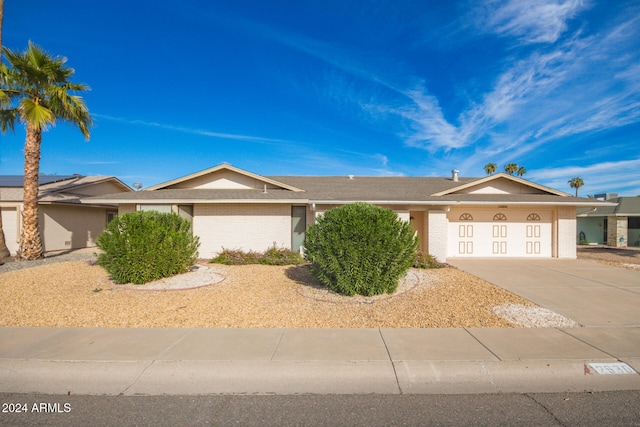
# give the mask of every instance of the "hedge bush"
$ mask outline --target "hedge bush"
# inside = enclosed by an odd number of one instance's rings
[[[417,239],[409,223],[400,219],[393,211],[365,203],[359,202],[331,209],[318,217],[316,222],[308,228],[305,240],[305,258],[312,263],[311,272],[320,281],[334,291],[348,295],[358,294],[367,296],[395,292],[399,280],[416,261]]]
[[[190,229],[190,222],[173,213],[162,213],[154,211],[140,211],[116,216],[107,226],[104,232],[98,236],[96,243],[104,252],[98,255],[98,264],[106,269],[116,283],[129,283],[140,284],[185,272],[197,261],[199,238],[193,235]]]
[[[275,265],[297,265],[304,262],[303,257],[298,253],[285,248],[278,248],[275,244],[262,253],[254,251],[244,251],[237,249],[225,249],[216,257],[211,260],[212,263],[219,263],[229,265],[243,265],[252,264]]]

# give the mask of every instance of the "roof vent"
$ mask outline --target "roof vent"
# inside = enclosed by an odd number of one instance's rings
[[[349,180],[353,180],[354,179],[354,175],[350,174],[351,175],[348,175]]]
[[[458,182],[458,177],[459,171],[455,169],[454,169],[451,171],[452,175],[452,181],[457,182]]]

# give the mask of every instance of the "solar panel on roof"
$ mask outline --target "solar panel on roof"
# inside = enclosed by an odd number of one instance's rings
[[[23,187],[23,175],[0,175],[0,187]],[[39,184],[42,185],[65,180],[75,177],[72,175],[39,175]]]

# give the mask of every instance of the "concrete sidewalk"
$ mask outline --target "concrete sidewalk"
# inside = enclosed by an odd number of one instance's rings
[[[268,394],[329,393],[334,394],[469,393],[593,391],[640,389],[640,375],[634,372],[624,373],[626,366],[640,372],[640,327],[618,327],[513,329],[485,328],[451,329],[131,329],[2,327],[0,331],[0,392],[66,394],[151,395],[174,394]],[[597,373],[601,367],[593,363],[621,363],[628,365],[613,365],[612,374]]]

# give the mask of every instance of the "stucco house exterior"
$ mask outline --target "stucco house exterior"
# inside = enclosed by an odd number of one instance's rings
[[[603,194],[594,196],[598,199],[603,199],[616,205],[610,206],[600,206],[578,211],[577,218],[578,244],[606,245],[614,247],[640,246],[640,197],[617,197],[617,195]]]
[[[134,192],[131,188],[113,176],[76,176],[40,175],[39,180],[39,221],[44,251],[67,250],[95,246],[95,239],[104,229],[107,223],[118,211],[117,204],[81,203],[80,199],[84,197],[125,192]],[[23,176],[5,175],[0,177],[0,210],[6,244],[11,254],[15,255],[19,247],[21,224],[20,212],[23,206]]]
[[[119,213],[151,209],[177,213],[192,221],[193,232],[201,238],[200,257],[212,258],[224,248],[262,251],[273,245],[299,250],[303,244],[306,228],[319,215],[336,206],[362,201],[392,209],[402,218],[411,223],[419,238],[421,249],[444,261],[453,257],[543,257],[576,258],[576,208],[609,205],[609,203],[576,197],[520,178],[501,173],[481,178],[461,178],[455,170],[451,177],[277,176],[263,176],[224,164],[138,191],[83,198],[83,203],[117,205]]]

